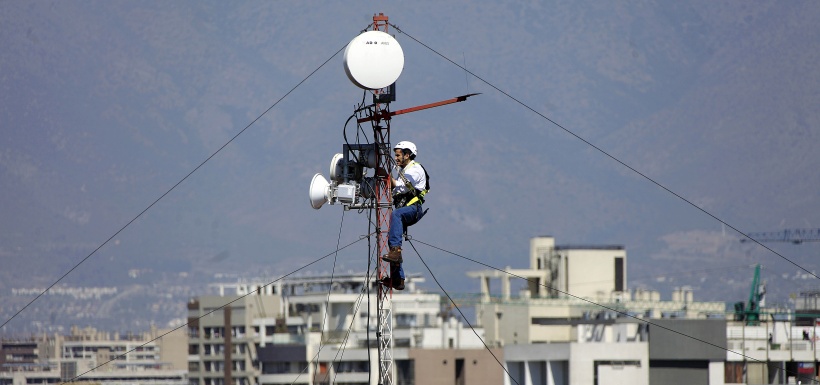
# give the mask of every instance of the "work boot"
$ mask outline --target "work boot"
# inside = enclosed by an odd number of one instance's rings
[[[393,279],[389,277],[385,277],[380,281],[382,285],[392,288],[396,290],[404,290],[405,286],[404,279],[399,278],[395,279]]]
[[[392,246],[390,250],[386,255],[382,256],[382,259],[389,262],[399,264],[403,262],[402,255],[402,251],[401,247],[397,246]]]
[[[393,289],[398,290],[400,291],[405,289],[405,280],[401,278],[397,278],[392,280],[392,285]]]

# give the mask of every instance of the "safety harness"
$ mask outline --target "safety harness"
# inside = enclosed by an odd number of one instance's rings
[[[419,190],[414,187],[406,177],[402,169],[399,170],[399,176],[408,190],[407,192],[395,195],[393,200],[395,208],[410,206],[416,204],[422,204],[424,201],[424,197],[428,192],[430,190],[429,175],[424,167],[419,163],[413,160],[405,169],[417,165],[422,168],[425,174],[425,178],[426,182],[424,190]]]

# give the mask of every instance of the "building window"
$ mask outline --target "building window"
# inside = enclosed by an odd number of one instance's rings
[[[614,268],[615,274],[614,280],[615,284],[614,290],[620,292],[624,291],[624,257],[615,257],[615,264]]]
[[[416,314],[396,314],[396,327],[412,327],[416,326]]]
[[[459,385],[464,385],[465,383],[464,363],[464,359],[462,358],[458,358],[457,360],[456,358],[455,371],[455,383]]]
[[[397,378],[396,385],[414,385],[415,381],[414,370],[414,360],[395,360],[396,368]]]
[[[206,327],[204,330],[205,337],[206,339],[215,338],[224,338],[225,334],[224,327]]]
[[[302,373],[309,363],[305,362],[268,362],[263,364],[262,370],[263,374],[287,374]]]
[[[369,363],[366,361],[342,361],[344,362],[339,362],[334,365],[337,373],[365,373],[369,371]]]

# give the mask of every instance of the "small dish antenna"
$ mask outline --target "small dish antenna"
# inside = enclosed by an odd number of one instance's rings
[[[343,154],[338,153],[335,154],[330,163],[330,171],[329,175],[331,180],[338,182],[344,182],[344,173]]]
[[[397,40],[387,33],[373,30],[365,32],[354,38],[347,46],[344,53],[344,68],[348,77],[356,86],[368,90],[382,89],[394,83],[398,78],[403,70],[404,62],[403,52]]]
[[[313,208],[318,210],[320,208],[331,199],[329,186],[331,184],[318,172],[312,179],[309,189],[309,197],[311,205]]]

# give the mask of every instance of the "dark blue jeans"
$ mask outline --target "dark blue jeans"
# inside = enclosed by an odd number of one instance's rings
[[[392,212],[390,226],[388,236],[388,245],[391,247],[401,247],[403,234],[406,228],[413,225],[419,221],[424,214],[421,204],[415,204],[413,205],[394,209]],[[405,278],[403,269],[399,264],[399,272],[401,279]]]

